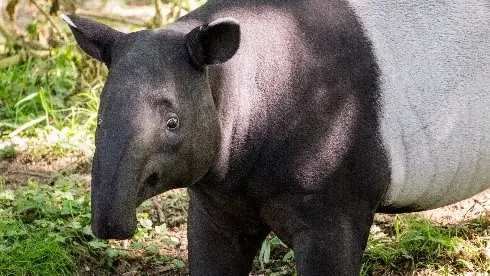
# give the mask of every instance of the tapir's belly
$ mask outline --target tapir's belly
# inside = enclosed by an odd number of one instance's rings
[[[414,0],[349,0],[358,15],[372,44],[380,71],[381,105],[381,137],[391,160],[392,180],[382,205],[417,210],[433,208],[456,202],[484,190],[490,186],[490,2],[486,0],[466,0],[436,1]]]

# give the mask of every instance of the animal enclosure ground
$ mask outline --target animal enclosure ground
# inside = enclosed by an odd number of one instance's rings
[[[22,64],[0,72],[0,275],[165,275],[188,275],[186,225],[188,195],[184,189],[171,191],[145,202],[138,210],[138,228],[134,239],[122,241],[94,239],[90,231],[90,174],[93,139],[99,95],[105,72],[103,66],[81,54],[72,44],[51,50],[49,58],[31,59]],[[363,260],[362,275],[487,275],[490,270],[490,192],[486,191],[476,197],[447,207],[418,214],[398,215],[377,215]],[[294,275],[294,254],[272,235],[263,243],[260,253],[255,260],[252,275]],[[32,19],[26,15],[19,24],[28,26]],[[119,18],[137,20],[124,14],[118,14]],[[26,126],[25,130],[11,135]],[[142,12],[149,9],[141,7]]]
[[[66,156],[33,156],[18,150],[14,158],[2,158],[0,162],[0,201],[0,219],[20,222],[27,229],[33,226],[44,227],[60,240],[60,245],[67,244],[72,248],[69,253],[74,263],[70,271],[76,275],[187,275],[187,253],[186,222],[188,197],[184,189],[171,191],[146,202],[138,209],[138,230],[134,239],[121,241],[104,241],[93,238],[89,231],[89,220],[79,221],[78,229],[69,228],[82,216],[89,217],[88,199],[90,175],[90,158],[82,154]],[[376,220],[364,258],[363,275],[484,275],[490,268],[490,250],[488,200],[490,192],[487,191],[469,200],[443,208],[414,215],[377,215]],[[294,275],[293,253],[276,238],[271,235],[263,245],[260,254],[255,260],[252,275]],[[35,201],[41,193],[44,197],[44,208],[58,208],[49,214],[32,206],[22,208],[23,200]],[[66,202],[79,202],[78,210],[72,214],[72,218],[52,213],[66,211]],[[0,252],[5,249],[1,245],[12,244],[13,235],[0,234]],[[50,223],[62,223],[57,228],[42,226]],[[18,246],[22,246],[22,233],[18,234]],[[57,201],[52,194],[56,194],[63,199]],[[16,231],[11,225],[11,232]],[[0,269],[0,275],[5,275]]]

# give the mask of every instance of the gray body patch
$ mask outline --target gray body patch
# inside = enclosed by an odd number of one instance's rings
[[[381,136],[391,162],[391,183],[380,208],[415,210],[429,209],[453,203],[478,193],[490,186],[490,2],[486,0],[425,1],[421,0],[349,0],[358,15],[371,41],[380,71],[381,109]]]

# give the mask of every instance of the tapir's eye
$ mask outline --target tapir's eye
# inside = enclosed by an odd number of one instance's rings
[[[168,129],[172,130],[177,128],[179,125],[179,120],[177,118],[173,117],[169,119],[168,118],[167,125]]]

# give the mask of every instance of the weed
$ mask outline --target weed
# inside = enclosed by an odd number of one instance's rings
[[[295,268],[292,262],[294,259],[294,252],[285,245],[278,237],[271,233],[263,242],[257,258],[258,264],[260,267],[260,273],[265,273],[265,275],[295,275]]]
[[[176,270],[185,268],[185,263],[180,259],[168,257],[159,251],[161,247],[154,242],[160,240],[164,246],[174,247],[180,244],[180,240],[167,235],[169,231],[164,223],[159,223],[157,219],[150,216],[148,212],[154,207],[151,201],[145,202],[137,214],[138,220],[138,229],[134,239],[123,242],[113,241],[109,242],[97,239],[92,236],[90,226],[91,217],[90,212],[90,198],[87,192],[87,182],[76,180],[71,174],[57,173],[50,181],[51,185],[46,185],[30,181],[16,190],[0,190],[0,275],[71,275],[75,273],[80,262],[98,263],[102,270],[114,270],[120,260],[130,260],[135,257],[141,259],[141,253],[145,262],[154,263],[158,262],[173,266]]]
[[[88,197],[84,194],[71,192],[73,187],[69,182],[55,188],[30,181],[27,185],[17,190],[5,190],[0,193],[0,270],[2,275],[70,275],[76,268],[76,261],[73,257],[75,241],[85,241],[91,239],[87,232],[87,228],[90,218],[88,214],[89,208]]]
[[[16,145],[14,144],[11,144],[7,145],[2,148],[0,148],[0,159],[11,159],[15,157],[16,151]]]
[[[40,126],[44,126],[44,131],[49,131],[53,128],[59,130],[64,128],[77,129],[86,128],[85,134],[92,133],[96,126],[96,119],[99,102],[98,97],[107,71],[101,64],[87,62],[87,58],[83,58],[80,52],[75,50],[74,45],[68,45],[58,49],[53,49],[51,58],[45,59],[31,59],[22,65],[8,68],[0,72],[0,101],[2,108],[0,115],[0,129],[4,137],[8,132],[9,138],[22,134],[30,136],[39,135]],[[82,64],[92,64],[88,67]]]
[[[488,223],[488,219],[481,218],[467,224],[451,226],[439,226],[423,218],[413,215],[395,216],[393,223],[384,229],[376,226],[372,227],[367,247],[364,254],[361,275],[390,274],[390,271],[400,273],[404,271],[414,271],[418,269],[429,269],[439,271],[444,275],[451,274],[455,271],[466,271],[475,267],[475,263],[484,268],[488,266],[483,264],[481,257],[486,251],[486,246],[475,245],[475,239],[468,236],[471,227],[479,227]]]
[[[490,220],[484,216],[460,225],[438,225],[417,215],[406,214],[395,216],[392,223],[387,224],[373,225],[366,249],[364,253],[360,275],[364,276],[371,275],[420,275],[459,275],[463,274],[478,275],[490,270],[490,243],[488,238],[489,232],[488,226]],[[258,275],[291,275],[295,273],[293,263],[289,262],[295,257],[293,251],[288,249],[276,236],[270,235],[263,243],[256,264]]]
[[[66,240],[55,234],[44,229],[38,230],[34,230],[20,221],[16,220],[7,221],[0,221],[0,235],[0,271],[2,275],[70,275],[76,266],[76,262],[72,257],[69,243],[65,243]]]

